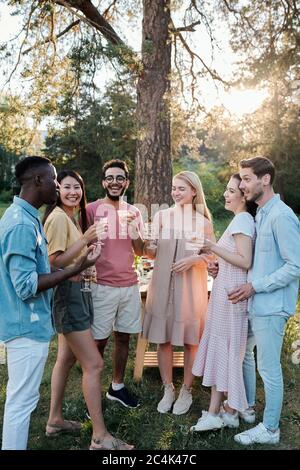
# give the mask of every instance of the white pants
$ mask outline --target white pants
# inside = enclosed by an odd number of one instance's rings
[[[4,412],[2,442],[2,450],[26,450],[27,446],[30,418],[32,411],[36,408],[39,398],[39,389],[48,353],[49,346],[49,342],[40,342],[22,337],[10,341],[6,343],[7,352],[8,378],[5,407]]]

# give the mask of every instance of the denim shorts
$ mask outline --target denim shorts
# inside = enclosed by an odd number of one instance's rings
[[[61,333],[66,334],[75,331],[82,331],[90,328],[93,321],[93,308],[91,292],[81,292],[81,283],[65,280],[56,286],[54,290],[53,311],[54,327],[57,333]]]

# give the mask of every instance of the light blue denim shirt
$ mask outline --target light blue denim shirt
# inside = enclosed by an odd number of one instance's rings
[[[250,275],[252,280],[251,282],[256,293],[251,299],[249,303],[249,315],[256,316],[279,315],[289,316],[295,313],[299,285],[300,269],[300,224],[298,219],[290,207],[280,200],[279,194],[270,199],[262,208],[259,208],[256,217],[256,226],[257,234],[253,265]]]
[[[53,333],[51,314],[52,289],[37,293],[38,275],[50,272],[47,250],[47,243],[42,225],[39,219],[39,211],[23,199],[15,196],[13,204],[6,211],[0,221],[0,340],[7,341],[19,337],[25,337],[39,341],[49,341]]]

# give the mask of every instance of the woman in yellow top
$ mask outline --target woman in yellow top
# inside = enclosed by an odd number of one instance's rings
[[[62,404],[66,384],[69,373],[77,359],[80,363],[83,372],[82,383],[83,392],[93,427],[92,441],[90,446],[90,450],[117,449],[128,450],[132,447],[110,435],[105,426],[101,406],[101,392],[100,377],[103,366],[103,360],[96,346],[90,329],[93,318],[92,300],[90,292],[81,291],[81,278],[77,276],[58,285],[54,292],[54,307],[53,311],[55,327],[58,333],[58,353],[51,380],[51,397],[50,412],[46,428],[46,436],[51,437],[61,433],[78,431],[82,424],[72,421],[64,420],[62,412]],[[106,228],[103,224],[94,224],[86,230],[85,193],[84,184],[80,175],[73,171],[63,170],[57,175],[57,180],[60,185],[60,193],[56,204],[46,209],[44,220],[44,227],[48,242],[48,251],[50,263],[53,267],[61,269],[73,264],[90,243],[102,235]],[[78,206],[80,209],[83,233],[75,217]]]

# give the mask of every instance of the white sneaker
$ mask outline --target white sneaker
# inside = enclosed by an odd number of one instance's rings
[[[238,443],[244,445],[251,445],[256,443],[261,444],[275,444],[279,443],[280,437],[280,430],[273,432],[269,431],[264,425],[263,423],[259,423],[257,426],[234,436],[234,440]]]
[[[202,411],[202,415],[199,419],[196,425],[192,426],[189,430],[193,432],[195,431],[197,432],[213,430],[224,428],[225,424],[222,418],[218,415],[216,416],[206,411]]]
[[[173,407],[173,414],[178,415],[184,414],[188,412],[189,409],[192,404],[192,396],[191,389],[188,389],[185,384],[183,384],[180,391],[179,395]]]
[[[173,403],[175,400],[175,393],[174,389],[173,384],[165,384],[164,387],[164,395],[163,397],[158,404],[157,409],[158,412],[163,413],[167,413],[172,407]]]
[[[235,428],[239,427],[239,416],[238,412],[235,412],[234,414],[224,411],[225,412],[221,412],[220,415],[224,422],[227,427],[231,428]]]
[[[252,408],[250,407],[242,411],[238,412],[238,416],[244,420],[242,421],[244,421],[249,424],[253,424],[255,421],[256,417],[255,410]],[[223,408],[225,412],[226,409],[227,401],[226,399],[223,403]]]
[[[239,415],[243,420],[244,421],[249,424],[253,424],[255,422],[256,418],[255,410],[252,408],[246,408],[248,409],[239,412]]]

